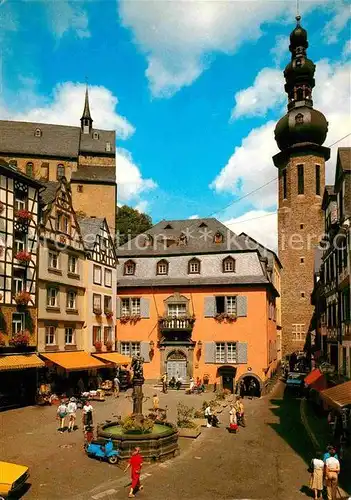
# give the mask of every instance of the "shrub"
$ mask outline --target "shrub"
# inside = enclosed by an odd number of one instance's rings
[[[177,408],[177,426],[181,428],[192,428],[196,427],[196,425],[193,421],[195,411],[193,407],[189,407],[185,405],[182,403],[178,403]]]
[[[105,314],[107,319],[112,319],[113,317],[113,311],[111,310],[105,310]]]
[[[15,215],[17,219],[24,221],[29,221],[31,220],[33,216],[32,215],[29,211],[25,209],[20,209],[22,210],[18,210]]]
[[[122,427],[125,433],[130,433],[134,433],[133,432],[142,434],[149,433],[153,430],[154,422],[151,418],[146,417],[138,418],[131,416],[127,416],[122,422]]]

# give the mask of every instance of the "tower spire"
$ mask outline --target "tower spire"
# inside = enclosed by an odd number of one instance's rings
[[[87,134],[91,132],[92,128],[93,119],[91,117],[89,102],[88,84],[86,82],[85,100],[83,113],[81,119],[80,118],[81,124],[81,129],[84,134]]]

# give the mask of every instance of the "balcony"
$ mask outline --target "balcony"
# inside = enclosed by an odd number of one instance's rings
[[[195,321],[195,317],[160,317],[159,321],[160,332],[191,332]]]
[[[341,329],[342,327],[342,340],[345,341],[351,341],[351,325],[349,321],[347,322],[342,322]]]

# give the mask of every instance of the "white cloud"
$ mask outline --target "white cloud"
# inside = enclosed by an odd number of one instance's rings
[[[261,210],[251,210],[236,218],[232,218],[223,222],[227,227],[237,234],[244,232],[253,238],[259,243],[274,251],[277,251],[278,244],[277,231],[277,216],[276,211],[272,212]]]
[[[141,213],[146,213],[146,212],[148,208],[149,204],[147,200],[141,200],[135,205],[134,209],[139,211]]]
[[[116,152],[116,170],[118,189],[117,195],[119,202],[123,203],[132,199],[138,199],[138,203],[140,203],[139,197],[141,193],[155,189],[158,185],[151,179],[143,179],[139,168],[133,161],[131,153],[124,149],[118,148]]]
[[[43,2],[47,10],[47,17],[54,35],[59,39],[71,31],[75,33],[78,38],[86,38],[90,37],[88,16],[86,11],[81,7],[80,2],[69,0],[55,0],[53,1]]]
[[[323,36],[326,43],[330,44],[337,43],[339,34],[343,31],[351,17],[351,11],[350,7],[349,2],[343,1],[338,1],[333,7],[335,10],[335,15],[331,19],[325,26],[322,32],[322,36]]]
[[[344,45],[342,55],[344,58],[348,58],[351,54],[351,40],[347,40]]]
[[[274,47],[269,52],[273,55],[275,64],[279,66],[283,60],[287,60],[289,57],[288,46],[289,48],[289,36],[285,35],[278,35],[277,37],[276,35],[275,43]]]
[[[191,219],[199,219],[199,215],[197,214],[193,215],[192,215],[188,218]]]

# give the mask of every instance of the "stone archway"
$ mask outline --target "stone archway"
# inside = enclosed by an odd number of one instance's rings
[[[263,382],[257,374],[251,372],[247,372],[239,377],[237,384],[238,389],[237,392],[242,396],[244,395],[249,396],[253,396],[260,397],[262,392],[263,386]],[[254,390],[252,383],[256,384]]]
[[[168,380],[170,380],[174,377],[177,380],[179,377],[185,382],[187,378],[187,356],[182,349],[174,349],[167,354],[166,365],[166,369],[168,377]]]

